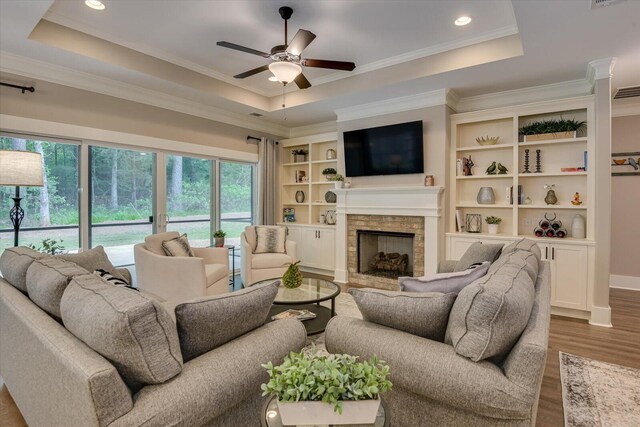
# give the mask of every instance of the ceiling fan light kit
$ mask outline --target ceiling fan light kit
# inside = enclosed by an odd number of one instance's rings
[[[268,70],[272,72],[277,81],[285,85],[293,81],[301,90],[312,86],[302,72],[304,67],[321,68],[347,71],[351,71],[356,67],[353,62],[313,59],[304,59],[300,57],[304,50],[317,36],[311,32],[300,28],[289,44],[288,39],[288,27],[287,22],[293,14],[293,9],[287,6],[279,8],[279,13],[284,21],[284,44],[274,46],[269,53],[224,41],[217,42],[218,46],[240,51],[270,59],[271,63],[233,76],[237,79],[243,79]]]

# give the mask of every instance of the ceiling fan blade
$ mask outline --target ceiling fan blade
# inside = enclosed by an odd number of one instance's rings
[[[234,78],[239,79],[243,79],[250,76],[257,74],[261,72],[266,71],[270,68],[267,64],[262,66],[245,72],[234,76]]]
[[[305,59],[300,62],[303,66],[319,68],[333,69],[340,70],[351,71],[355,68],[355,64],[352,62],[335,61],[331,60]]]
[[[286,49],[286,52],[295,55],[300,55],[303,50],[316,38],[315,34],[309,31],[300,28]]]
[[[300,89],[304,89],[308,88],[312,86],[311,84],[305,76],[301,73],[293,80]]]
[[[224,41],[221,41],[217,42],[218,47],[219,46],[240,51],[251,54],[264,57],[265,58],[269,58],[270,54],[260,51],[239,45],[231,43]]]

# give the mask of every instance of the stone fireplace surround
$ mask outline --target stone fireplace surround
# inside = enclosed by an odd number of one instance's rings
[[[331,190],[337,194],[336,255],[336,263],[335,282],[344,284],[348,283],[384,289],[398,289],[397,280],[361,275],[357,273],[357,241],[356,233],[358,229],[369,229],[383,231],[407,232],[415,234],[414,241],[414,276],[420,276],[424,274],[436,273],[439,260],[443,259],[444,249],[444,228],[442,214],[442,201],[443,187],[423,187],[393,187],[373,188],[369,187]]]

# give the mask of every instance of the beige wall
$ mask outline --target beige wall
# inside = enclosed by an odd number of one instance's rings
[[[23,94],[18,90],[5,87],[0,87],[0,113],[10,115],[121,132],[232,150],[248,153],[257,153],[257,144],[246,144],[246,136],[250,134],[256,136],[271,136],[239,127],[126,100],[42,81],[35,81],[36,92]],[[6,75],[0,77],[15,80],[16,76]],[[215,156],[215,150],[210,154]]]
[[[640,277],[640,182],[640,176],[614,176],[612,180],[612,239],[611,262],[611,274],[625,276]],[[612,120],[612,152],[640,152],[640,115],[635,116],[615,117]],[[614,171],[620,167],[613,167]]]

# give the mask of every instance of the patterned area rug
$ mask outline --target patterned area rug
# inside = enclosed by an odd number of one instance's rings
[[[565,353],[560,352],[560,369],[563,397],[565,426],[569,427],[612,426],[620,427],[627,426],[640,426],[640,370],[593,360]]]
[[[362,316],[353,298],[349,293],[341,292],[336,298],[336,315],[352,317],[362,319]],[[326,352],[324,344],[324,333],[325,332],[307,337],[307,345],[304,350],[306,351],[312,349],[314,345],[319,352]],[[328,308],[330,308],[330,301],[320,303]]]

